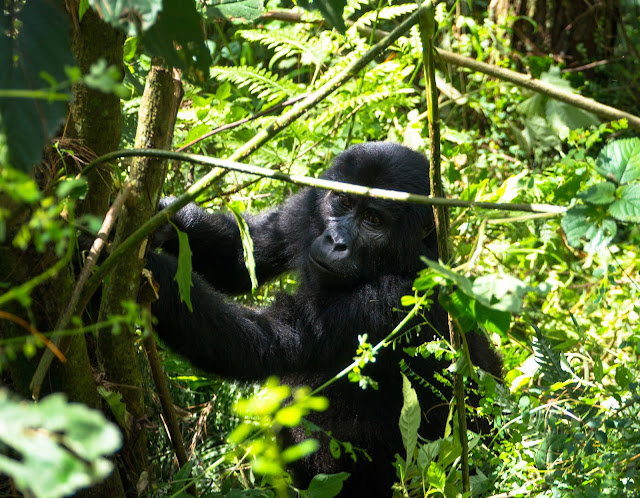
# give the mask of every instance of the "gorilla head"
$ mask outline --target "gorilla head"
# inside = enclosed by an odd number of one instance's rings
[[[370,280],[381,274],[403,272],[420,268],[419,255],[435,256],[435,239],[432,235],[433,217],[432,207],[402,204],[393,201],[336,192],[316,191],[321,233],[311,243],[304,275],[319,286],[349,286]],[[376,142],[353,146],[335,159],[333,167],[322,176],[326,179],[374,188],[380,188],[424,195],[429,195],[429,164],[424,156],[410,149],[386,142]]]

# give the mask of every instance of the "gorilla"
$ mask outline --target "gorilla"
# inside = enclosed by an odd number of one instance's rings
[[[319,386],[350,363],[358,346],[358,335],[366,333],[371,344],[381,341],[407,314],[399,308],[402,295],[412,294],[412,284],[423,265],[421,255],[437,261],[438,256],[432,208],[315,189],[306,188],[277,208],[246,219],[253,242],[257,277],[260,283],[268,282],[284,272],[298,271],[299,288],[292,294],[281,293],[269,307],[252,308],[239,305],[226,296],[249,292],[252,286],[244,262],[240,234],[234,217],[226,214],[210,214],[192,204],[181,209],[170,221],[187,234],[193,255],[192,313],[179,299],[176,281],[178,244],[176,232],[170,224],[160,229],[157,237],[163,252],[151,254],[147,265],[160,285],[159,298],[151,307],[157,321],[157,332],[166,344],[203,370],[231,379],[258,381],[274,374],[289,386]],[[411,358],[399,347],[380,350],[375,362],[367,365],[364,372],[378,383],[378,389],[363,389],[343,378],[322,392],[330,401],[328,411],[311,415],[310,421],[339,440],[366,450],[372,461],[360,455],[355,463],[349,456],[333,459],[326,434],[314,435],[322,442],[320,451],[295,463],[291,469],[295,484],[304,489],[316,473],[350,472],[341,496],[391,496],[391,487],[396,478],[392,463],[395,453],[404,454],[398,421],[403,401],[399,361],[403,358],[413,372],[428,381],[446,365],[432,358]],[[429,163],[422,154],[395,143],[375,142],[355,145],[337,157],[322,177],[331,180],[425,195],[429,195]],[[431,388],[414,383],[423,413],[420,434],[433,440],[442,436],[449,411],[448,403]],[[499,377],[502,362],[485,337],[473,332],[466,334],[473,362],[485,370]],[[447,314],[436,302],[427,314],[428,325],[422,326],[422,336],[414,330],[409,340],[415,346],[432,339],[435,330],[448,338]],[[287,443],[297,443],[309,437],[301,427],[287,434]],[[408,326],[419,325],[423,318]]]

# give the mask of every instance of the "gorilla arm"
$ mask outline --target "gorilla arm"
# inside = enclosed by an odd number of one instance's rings
[[[235,294],[245,293],[251,290],[251,282],[244,261],[240,231],[233,215],[220,213],[210,214],[193,203],[184,207],[170,220],[180,230],[188,235],[190,248],[193,254],[192,258],[193,270],[198,273],[218,290],[224,293]],[[254,256],[258,281],[263,284],[295,266],[295,257],[299,251],[301,224],[295,214],[306,201],[302,196],[295,196],[280,207],[259,215],[245,217],[254,246]],[[164,252],[177,256],[179,251],[177,235],[172,225],[168,224],[156,232],[155,242],[162,246]],[[161,209],[169,204],[171,199],[161,199]]]
[[[281,374],[284,368],[295,368],[302,345],[300,338],[295,332],[280,322],[263,318],[260,312],[231,302],[198,275],[193,273],[193,285],[191,293],[193,313],[179,300],[177,284],[174,279],[178,261],[172,256],[163,254],[150,254],[146,264],[160,286],[159,300],[152,304],[152,313],[158,320],[156,332],[171,349],[183,355],[199,368],[222,376],[244,380],[256,380],[272,374]]]
[[[316,377],[319,373],[328,378],[350,363],[358,344],[357,335],[367,333],[370,343],[384,338],[402,318],[393,310],[392,301],[399,302],[400,288],[391,281],[396,299],[391,299],[389,285],[365,286],[353,292],[339,292],[323,296],[300,293],[280,296],[271,307],[259,310],[244,307],[232,302],[194,273],[191,297],[194,311],[190,312],[184,303],[179,302],[177,284],[174,280],[177,264],[176,259],[170,255],[151,254],[146,264],[160,285],[160,298],[152,306],[152,312],[158,321],[156,331],[168,346],[202,369],[225,377],[243,380],[259,380],[271,375],[305,377]]]

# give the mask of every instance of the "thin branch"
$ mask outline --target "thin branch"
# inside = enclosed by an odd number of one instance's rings
[[[436,33],[436,22],[434,16],[434,8],[425,11],[419,20],[419,27],[425,75],[425,83],[428,108],[428,123],[430,143],[430,178],[431,194],[437,198],[445,198],[444,189],[441,174],[440,126],[440,118],[438,108],[438,90],[436,84],[435,64],[434,60],[435,50],[433,39]],[[462,489],[463,493],[469,493],[470,489],[469,460],[469,453],[465,401],[464,379],[461,373],[454,371],[453,376],[453,392],[458,423],[458,435],[461,446],[461,455]],[[437,242],[440,259],[446,262],[450,259],[449,244],[449,221],[446,208],[441,205],[433,207],[437,238]],[[469,355],[465,339],[450,314],[447,313],[450,343],[454,351]],[[454,356],[453,363],[458,360]]]
[[[56,345],[51,342],[47,337],[25,320],[11,313],[0,310],[0,319],[5,319],[13,322],[20,326],[36,337],[39,340],[48,348],[47,351],[50,351],[52,355],[55,354],[56,356],[62,363],[66,363],[66,358]]]
[[[166,159],[175,160],[213,166],[249,174],[256,175],[299,185],[376,198],[423,205],[439,205],[449,207],[461,207],[473,209],[482,209],[542,213],[547,213],[551,216],[557,216],[563,214],[567,211],[566,207],[547,204],[503,203],[497,203],[478,201],[469,201],[447,198],[440,198],[378,188],[374,188],[298,175],[292,175],[282,172],[239,162],[193,154],[180,153],[158,149],[131,149],[110,152],[94,160],[88,167],[117,158],[139,156],[162,157]],[[208,175],[197,182],[184,193],[176,199],[174,203],[155,215],[150,221],[157,217],[165,218],[174,214],[181,207],[192,201],[209,187],[209,183],[204,181]],[[177,209],[170,209],[172,205],[180,207]]]
[[[528,89],[593,113],[607,120],[627,119],[630,126],[640,131],[640,117],[631,114],[601,103],[581,95],[563,90],[553,85],[507,69],[494,66],[466,57],[436,48],[437,53],[443,60],[452,64],[483,73],[501,80],[509,82],[521,87]]]
[[[55,346],[62,346],[62,338],[66,336],[61,333],[66,327],[71,317],[75,312],[83,289],[104,247],[117,218],[130,192],[130,186],[126,183],[105,216],[103,223],[93,243],[77,281],[67,306],[55,326],[52,341]],[[32,396],[34,400],[39,399],[40,389],[53,359],[53,354],[51,350],[45,350],[37,367],[31,382]]]
[[[220,126],[210,131],[188,143],[176,149],[177,152],[181,152],[206,139],[227,130],[232,129],[257,119],[265,115],[272,113],[289,106],[305,98],[309,95],[305,93],[292,98],[286,101],[273,106],[265,110],[243,119]]]

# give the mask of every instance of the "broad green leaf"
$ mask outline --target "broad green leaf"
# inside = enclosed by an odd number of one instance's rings
[[[552,148],[560,146],[562,143],[558,136],[548,123],[545,118],[538,116],[525,118],[525,127],[522,134],[530,144],[532,149],[538,146]]]
[[[597,171],[604,177],[618,184],[624,184],[640,178],[640,138],[625,139],[617,140],[608,144],[602,149],[597,158],[595,166]]]
[[[138,35],[140,30],[144,32],[150,28],[156,21],[157,17],[163,8],[163,0],[89,0],[89,4],[100,13],[103,20],[115,27],[124,31],[130,36],[134,36]]]
[[[477,298],[479,302],[488,307],[498,310],[512,312],[516,313],[521,311],[524,295],[529,292],[536,290],[515,277],[508,275],[491,274],[480,276],[474,280],[472,289],[473,295]]]
[[[192,277],[192,251],[191,251],[187,234],[181,231],[174,225],[178,235],[179,249],[178,262],[176,274],[174,278],[178,285],[179,293],[181,301],[185,303],[188,309],[193,313],[193,309],[191,299],[191,287],[193,286]]]
[[[208,70],[212,63],[210,52],[205,42],[201,24],[202,19],[196,8],[193,0],[165,0],[163,10],[156,21],[150,29],[142,34],[142,40],[146,51],[153,56],[162,56],[168,65],[187,70],[189,77],[196,81],[201,81],[208,77]]]
[[[486,307],[479,303],[476,303],[475,310],[477,322],[490,333],[506,334],[510,327],[511,319],[512,314],[508,311],[503,311],[493,308]]]
[[[55,86],[68,80],[64,66],[76,66],[71,50],[69,15],[64,12],[63,4],[44,0],[29,0],[19,14],[20,20],[17,39],[6,35],[14,30],[8,26],[9,16],[3,13],[0,17],[0,28],[2,32],[0,39],[0,89],[33,91],[33,98],[0,98],[0,131],[6,138],[0,137],[0,144],[6,140],[9,164],[27,173],[40,160],[43,147],[55,133],[65,118],[70,94],[67,86],[64,93]]]
[[[218,18],[238,20],[248,21],[252,21],[258,18],[264,11],[264,4],[263,0],[213,0],[207,8],[206,13],[208,18]]]
[[[417,463],[422,473],[426,469],[430,462],[436,459],[440,453],[441,444],[443,440],[439,438],[438,440],[421,445],[418,452]]]
[[[586,190],[577,194],[577,197],[588,203],[598,205],[609,204],[615,200],[616,184],[609,182],[600,182],[600,183],[593,185]]]
[[[34,203],[41,199],[42,194],[35,181],[27,174],[17,169],[6,167],[0,168],[0,191],[10,196],[17,202]]]
[[[333,458],[337,459],[340,458],[341,454],[341,448],[339,443],[333,437],[330,441],[330,451],[333,457]]]
[[[621,221],[638,223],[640,220],[640,184],[636,184],[626,185],[620,188],[619,199],[613,202],[609,207],[609,214],[616,219]]]
[[[417,443],[418,431],[420,424],[421,413],[416,392],[412,387],[410,382],[404,374],[402,374],[403,384],[402,388],[404,401],[399,420],[399,424],[404,446],[406,450],[406,461],[408,465],[413,459]]]
[[[97,389],[101,397],[106,401],[113,416],[118,424],[122,427],[128,427],[130,422],[130,415],[126,408],[126,404],[123,399],[121,393],[104,388],[106,387],[99,386]]]
[[[351,475],[348,473],[343,472],[335,474],[319,474],[313,477],[308,489],[303,496],[307,498],[332,498],[338,495],[342,489],[344,481]]]
[[[476,300],[463,292],[458,288],[449,293],[443,292],[439,293],[439,302],[458,322],[463,332],[467,332],[476,326],[475,310]]]
[[[582,128],[588,128],[592,126],[598,126],[600,122],[595,115],[571,105],[554,99],[548,99],[546,106],[546,117],[547,121],[553,130],[557,133],[560,138],[564,140],[568,137],[571,130]]]
[[[88,190],[88,184],[86,178],[70,178],[60,183],[55,191],[58,198],[62,199],[68,196],[74,199],[84,199]]]
[[[430,488],[434,488],[444,494],[444,490],[446,478],[446,474],[443,468],[436,462],[432,461],[429,466],[427,473],[427,481]]]
[[[100,481],[112,471],[113,465],[107,457],[119,449],[121,444],[121,435],[116,426],[105,419],[101,413],[80,404],[67,402],[63,395],[55,394],[41,400],[38,404],[10,399],[6,391],[0,391],[0,445],[11,450],[9,454],[3,452],[0,456],[0,472],[11,477],[19,490],[25,493],[39,497],[55,498],[74,494],[78,489],[89,486]]]
[[[299,425],[302,419],[303,414],[301,406],[293,404],[282,408],[276,412],[275,418],[278,423],[284,426],[289,427],[295,427]]]
[[[618,230],[615,221],[609,218],[603,219],[596,208],[592,206],[580,205],[572,208],[566,213],[561,222],[562,229],[564,230],[568,244],[574,247],[579,248],[584,245],[584,250],[589,253],[594,253],[608,246]]]
[[[473,293],[471,281],[465,277],[453,271],[449,268],[436,262],[423,257],[422,260],[432,269],[440,275],[451,281],[461,289],[469,296],[473,296]]]

